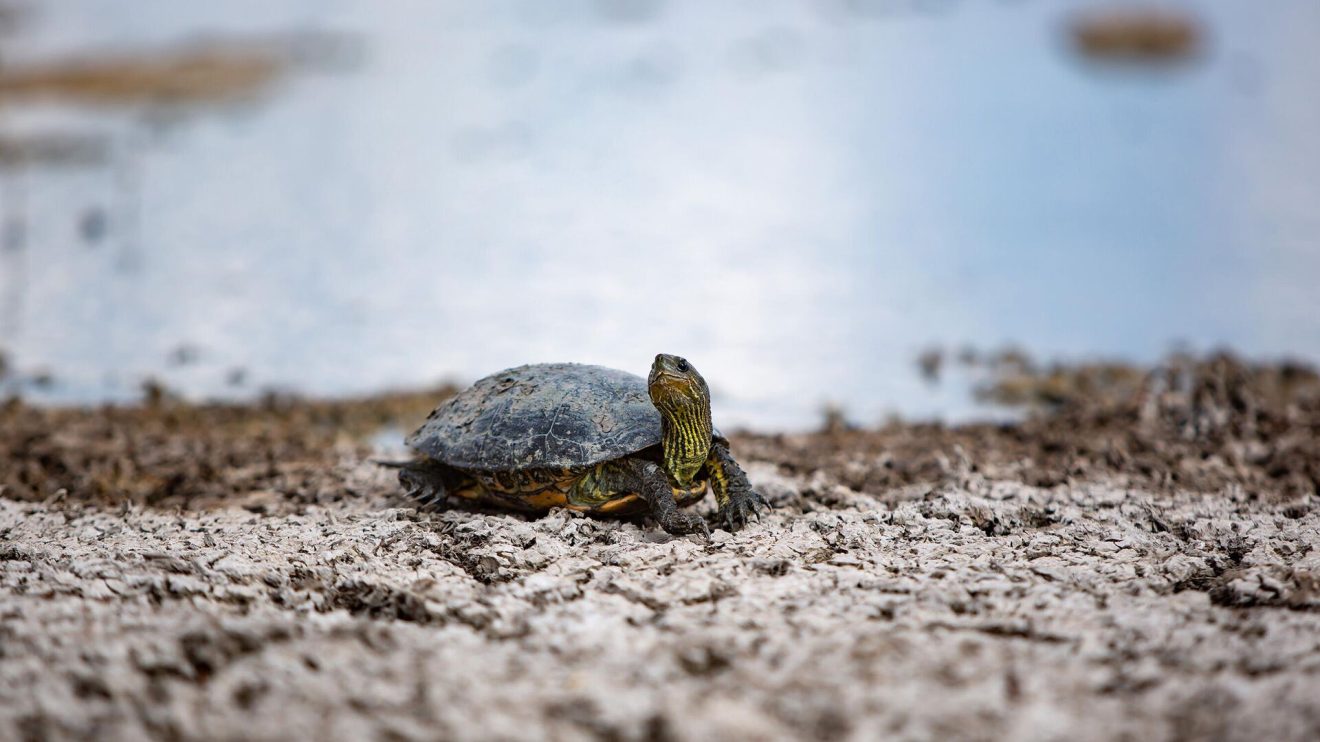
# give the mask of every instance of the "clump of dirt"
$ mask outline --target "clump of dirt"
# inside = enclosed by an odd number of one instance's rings
[[[1103,7],[1076,15],[1072,20],[1070,30],[1074,46],[1081,55],[1091,59],[1151,64],[1179,61],[1195,56],[1203,45],[1206,34],[1202,24],[1195,18],[1183,12],[1161,7]]]
[[[1039,367],[1028,361],[998,365],[995,377],[979,391],[985,399],[1030,407],[1030,415],[1017,423],[956,425],[895,423],[873,431],[832,427],[823,433],[808,435],[741,435],[739,445],[760,459],[781,462],[785,474],[824,472],[846,487],[878,495],[900,486],[955,481],[971,473],[1047,487],[1102,479],[1159,491],[1189,490],[1215,494],[1238,488],[1249,496],[1284,502],[1315,496],[1320,489],[1320,374],[1301,363],[1252,364],[1226,352],[1202,358],[1178,355],[1150,370],[1116,363]]]

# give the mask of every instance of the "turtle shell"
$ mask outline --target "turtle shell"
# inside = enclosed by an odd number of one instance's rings
[[[435,409],[424,424],[407,439],[407,445],[425,455],[455,467],[487,471],[514,471],[538,468],[575,468],[620,458],[661,443],[661,416],[650,400],[646,380],[631,373],[600,366],[568,363],[524,365],[487,376]]]

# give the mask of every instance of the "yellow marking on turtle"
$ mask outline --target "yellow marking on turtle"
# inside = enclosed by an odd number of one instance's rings
[[[547,510],[551,508],[568,506],[568,494],[579,477],[572,469],[565,468],[558,470],[543,470],[471,472],[475,483],[470,489],[474,495],[462,495],[491,505],[522,510]]]
[[[568,467],[552,470],[472,472],[473,484],[453,492],[453,496],[501,507],[542,511],[557,507],[563,507],[577,511],[620,515],[646,511],[648,505],[639,493],[614,491],[601,485],[607,478],[607,468],[618,464],[617,460],[598,464],[584,471]],[[673,497],[680,507],[691,504],[704,497],[709,481],[705,476],[698,476],[685,485],[672,486]]]
[[[474,482],[471,485],[447,492],[446,495],[469,500],[478,501],[485,499],[487,495],[483,488],[478,484]]]
[[[625,494],[608,500],[600,505],[593,508],[579,507],[573,507],[573,509],[583,511],[590,511],[605,514],[623,514],[641,510],[645,507],[645,503],[640,496],[633,494]]]
[[[723,509],[730,501],[729,493],[728,478],[723,466],[718,460],[713,457],[707,467],[710,477],[711,488],[715,496],[718,507]]]
[[[543,509],[547,510],[556,507],[571,507],[568,502],[568,497],[564,492],[556,491],[546,491],[522,496],[523,501],[529,506],[538,509]]]

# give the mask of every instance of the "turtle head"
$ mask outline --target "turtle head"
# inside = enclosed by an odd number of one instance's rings
[[[664,414],[667,410],[676,411],[681,407],[702,406],[709,408],[710,400],[708,385],[699,372],[685,359],[674,355],[658,354],[655,359],[648,378],[648,387],[650,396],[653,402]]]
[[[709,388],[705,380],[685,358],[667,354],[658,354],[655,359],[648,378],[648,389],[651,400],[661,414],[665,465],[670,475],[681,484],[689,483],[705,461],[709,454],[712,431]]]

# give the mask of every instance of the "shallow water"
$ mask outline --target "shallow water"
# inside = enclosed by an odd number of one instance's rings
[[[865,423],[895,411],[908,416],[977,414],[962,383],[926,384],[913,365],[923,347],[1018,343],[1045,355],[1110,355],[1148,361],[1176,342],[1320,359],[1320,137],[1320,5],[1304,0],[1257,6],[1189,1],[1210,34],[1197,59],[1160,68],[1097,65],[1074,56],[1062,29],[1076,3],[1013,2],[712,4],[625,0],[572,3],[135,3],[133,13],[105,0],[43,3],[20,32],[0,41],[7,62],[172,44],[204,33],[238,37],[313,28],[361,39],[363,63],[332,74],[294,75],[257,101],[166,116],[160,110],[0,107],[0,132],[58,128],[104,134],[111,147],[105,167],[0,169],[0,200],[25,223],[25,238],[0,254],[0,343],[22,369],[51,368],[57,383],[35,395],[62,402],[133,397],[148,374],[193,396],[240,395],[272,385],[317,394],[352,393],[481,374],[531,360],[582,360],[644,372],[656,351],[686,354],[712,382],[721,426],[812,426],[828,401]]]

